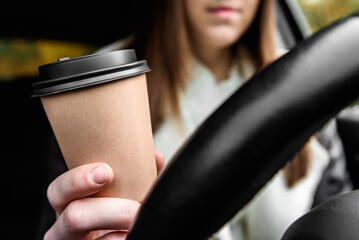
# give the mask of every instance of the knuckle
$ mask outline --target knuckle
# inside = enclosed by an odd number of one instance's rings
[[[74,232],[81,231],[82,229],[82,223],[85,219],[83,205],[80,201],[75,201],[70,203],[62,213],[63,217],[63,223],[65,228],[70,231]]]

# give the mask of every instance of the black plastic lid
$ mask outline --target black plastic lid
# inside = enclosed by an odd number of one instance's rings
[[[35,97],[44,96],[94,85],[125,78],[141,74],[150,71],[145,60],[138,61],[134,49],[127,49],[125,50],[121,50],[95,54],[74,58],[62,58],[55,62],[40,66],[39,69],[40,80],[32,84],[33,90],[32,96]]]

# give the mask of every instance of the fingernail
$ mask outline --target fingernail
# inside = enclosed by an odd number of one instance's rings
[[[90,177],[93,182],[97,184],[101,185],[105,183],[106,183],[108,177],[107,175],[107,171],[101,166],[97,166],[97,167],[93,169],[90,173]]]

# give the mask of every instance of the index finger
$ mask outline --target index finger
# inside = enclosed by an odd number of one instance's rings
[[[65,209],[68,204],[77,199],[86,197],[91,195],[101,190],[107,186],[112,182],[113,178],[113,172],[110,166],[104,163],[95,163],[91,164],[88,164],[77,167],[70,170],[61,175],[52,182],[48,188],[47,193],[48,199],[51,205],[58,214],[59,214]]]

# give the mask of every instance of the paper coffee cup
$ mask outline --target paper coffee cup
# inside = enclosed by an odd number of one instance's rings
[[[40,97],[48,118],[67,164],[70,169],[80,165],[97,162],[104,162],[109,164],[114,172],[114,181],[108,188],[95,195],[97,196],[118,197],[142,201],[149,189],[156,179],[157,174],[155,161],[145,73],[149,71],[146,61],[137,61],[134,50],[122,50],[85,56],[71,59],[67,58],[48,64],[39,67],[40,82],[33,83],[33,96]]]

